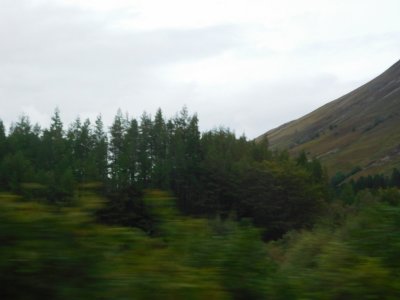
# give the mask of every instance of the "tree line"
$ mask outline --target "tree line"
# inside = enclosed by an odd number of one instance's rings
[[[355,179],[348,180],[348,178],[362,170],[360,167],[357,167],[348,173],[338,172],[332,177],[331,182],[332,187],[337,188],[347,182],[351,185],[355,192],[357,192],[366,189],[383,189],[387,188],[394,187],[400,188],[400,172],[397,168],[393,168],[390,176],[383,174],[375,174],[366,176],[362,176]]]
[[[326,178],[319,162],[301,156],[296,160],[291,158],[284,152],[273,152],[269,150],[267,140],[257,143],[247,140],[245,136],[237,137],[229,129],[219,128],[200,134],[197,114],[190,115],[188,109],[184,108],[172,118],[166,120],[160,108],[153,117],[146,113],[142,114],[139,120],[127,116],[118,111],[107,131],[100,115],[95,121],[77,119],[66,129],[61,119],[59,110],[55,110],[49,128],[32,125],[28,116],[22,116],[13,124],[7,135],[4,126],[0,121],[0,188],[61,205],[68,205],[79,193],[79,187],[88,184],[98,183],[99,191],[109,199],[109,210],[101,215],[102,220],[133,225],[143,222],[142,207],[138,199],[144,189],[162,189],[172,191],[177,197],[179,210],[189,214],[252,219],[258,225],[269,229],[266,238],[277,238],[290,229],[309,226],[321,210],[327,197]],[[129,211],[134,211],[132,219],[126,217]]]

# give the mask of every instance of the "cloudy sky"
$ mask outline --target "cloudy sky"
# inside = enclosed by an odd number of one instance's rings
[[[221,125],[229,127],[237,133],[253,138],[285,122],[299,117],[355,88],[373,78],[400,59],[400,0],[394,0],[117,0],[0,0],[0,118],[8,125],[22,114],[28,114],[32,121],[47,126],[55,107],[59,107],[64,121],[67,125],[78,116],[93,118],[100,113],[109,126],[118,108],[134,117],[139,117],[143,111],[154,113],[159,106],[169,118],[186,105],[190,112],[198,112],[202,131]]]

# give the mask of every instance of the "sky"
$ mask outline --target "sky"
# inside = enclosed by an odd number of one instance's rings
[[[47,127],[56,107],[60,109],[62,119],[67,127],[77,117],[94,119],[100,113],[106,125],[110,126],[118,109],[137,119],[145,111],[153,115],[159,107],[166,117],[172,117],[186,105],[190,113],[198,113],[202,132],[220,126],[228,127],[239,135],[244,134],[249,138],[254,138],[275,127],[301,116],[371,80],[400,59],[400,0],[212,0],[0,0],[0,118],[8,126],[22,115],[28,115],[32,122]]]

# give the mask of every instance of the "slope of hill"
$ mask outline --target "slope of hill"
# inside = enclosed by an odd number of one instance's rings
[[[394,167],[400,166],[400,60],[381,75],[355,90],[341,97],[298,119],[285,124],[264,134],[257,139],[267,136],[272,149],[289,149],[290,153],[294,154],[304,151],[312,156],[319,158],[326,166],[331,175],[339,171],[348,172],[358,166],[361,170],[358,175],[363,175],[380,172],[388,172]]]

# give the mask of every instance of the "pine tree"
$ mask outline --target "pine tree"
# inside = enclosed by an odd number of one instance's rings
[[[93,150],[94,142],[92,136],[90,125],[90,120],[86,119],[82,125],[80,118],[77,118],[75,122],[72,125],[68,133],[68,139],[72,156],[73,173],[75,177],[78,182],[84,182],[92,179],[95,174],[95,163],[92,158],[93,157],[91,154]]]
[[[67,158],[66,145],[64,137],[64,133],[63,124],[60,117],[60,113],[58,109],[56,109],[51,119],[50,128],[43,132],[42,155],[42,161],[44,165],[47,170],[52,170],[57,169],[60,171],[68,166],[69,162],[69,156]]]
[[[161,109],[158,109],[155,116],[154,123],[152,130],[151,139],[152,137],[153,154],[154,166],[152,172],[152,182],[154,187],[161,188],[167,188],[168,184],[167,155],[167,145],[168,137],[166,124],[163,117]]]
[[[129,126],[127,130],[126,135],[124,142],[124,159],[126,166],[127,170],[128,184],[133,187],[137,182],[138,172],[138,153],[139,133],[138,124],[136,119],[130,119]]]
[[[8,138],[10,150],[15,153],[19,151],[26,157],[33,159],[34,155],[32,147],[32,126],[30,120],[28,116],[22,115],[17,122],[12,124],[10,129],[10,133]]]
[[[139,174],[138,178],[139,184],[143,187],[148,187],[151,181],[151,177],[154,161],[154,150],[152,142],[152,130],[153,124],[151,118],[147,113],[142,113],[141,120],[139,130],[139,138],[138,151]]]
[[[194,201],[193,197],[198,193],[195,190],[197,185],[200,156],[200,134],[198,128],[198,120],[196,115],[190,117],[186,107],[184,107],[168,126],[170,134],[169,152],[170,162],[170,169],[171,187],[179,197],[179,204],[183,210],[190,210],[193,206]]]
[[[19,161],[27,160],[32,167],[39,168],[41,165],[38,159],[39,154],[40,150],[40,140],[39,133],[33,131],[33,127],[28,116],[22,115],[17,122],[12,124],[9,135],[7,139],[8,153],[13,154],[20,153],[23,159]],[[34,176],[29,178],[25,178],[26,180],[33,181],[35,180]]]
[[[125,121],[122,115],[121,110],[118,110],[117,114],[114,119],[114,121],[110,129],[109,157],[110,163],[110,172],[111,182],[114,189],[119,190],[125,187],[124,168],[123,161],[124,145],[124,141],[126,130]]]
[[[6,188],[7,173],[2,169],[3,160],[7,152],[7,139],[4,125],[1,119],[0,122],[0,190]]]
[[[108,142],[106,133],[104,131],[104,127],[101,115],[96,118],[92,139],[94,144],[93,147],[93,158],[95,165],[95,173],[94,180],[99,181],[106,183],[108,176],[108,161],[107,157],[108,153]]]

